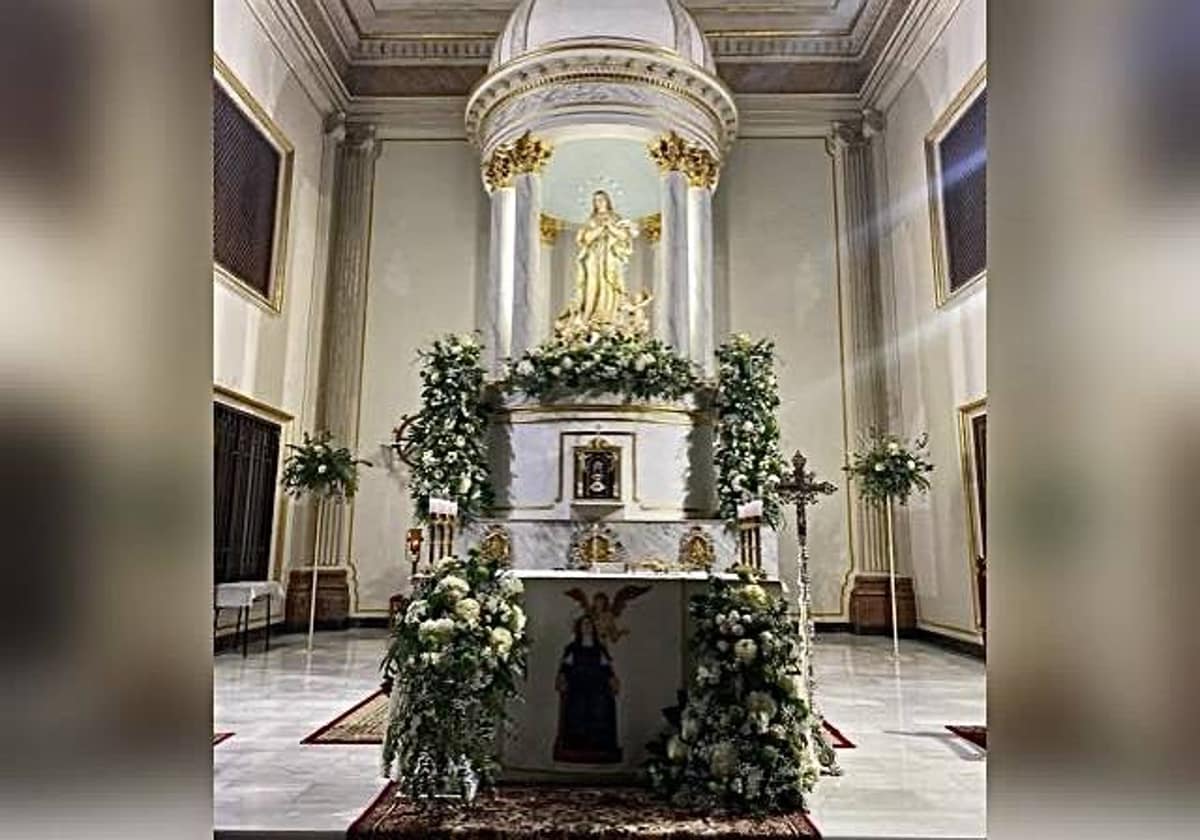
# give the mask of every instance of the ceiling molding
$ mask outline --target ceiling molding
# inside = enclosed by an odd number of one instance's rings
[[[858,95],[788,94],[751,94],[735,96],[740,121],[739,138],[823,138],[828,135],[831,124],[836,121],[854,121],[861,118],[861,107]]]
[[[883,112],[892,104],[954,16],[963,0],[914,0],[904,14],[873,65],[862,87],[861,96],[864,106]]]
[[[331,59],[326,45],[317,37],[309,23],[309,19],[297,7],[296,0],[246,0],[247,6],[259,21],[270,39],[278,50],[301,86],[320,113],[326,114],[345,109],[352,98],[340,71]]]

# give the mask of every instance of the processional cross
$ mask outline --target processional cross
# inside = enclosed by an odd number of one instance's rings
[[[807,507],[819,501],[821,497],[835,493],[838,488],[831,482],[817,481],[815,472],[807,470],[807,459],[799,450],[792,457],[793,473],[790,479],[780,484],[779,489],[784,498],[795,503],[798,541],[800,547],[799,568],[799,590],[798,599],[803,610],[805,626],[804,646],[807,671],[806,678],[809,707],[816,722],[813,734],[820,763],[824,770],[833,775],[841,775],[834,752],[823,732],[823,717],[819,714],[816,704],[816,688],[813,660],[812,641],[815,630],[811,607],[811,597],[807,547]]]

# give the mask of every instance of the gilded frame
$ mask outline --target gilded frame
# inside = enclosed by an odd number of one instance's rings
[[[979,500],[986,491],[986,487],[978,487],[975,458],[974,433],[972,423],[974,419],[987,414],[987,397],[983,396],[959,406],[957,410],[960,466],[966,523],[966,555],[972,594],[972,608],[976,632],[982,629],[978,580],[976,574],[976,556],[983,556],[983,535]]]
[[[272,533],[271,557],[272,561],[270,580],[282,582],[287,524],[287,496],[277,487],[282,473],[287,444],[294,441],[294,416],[286,411],[222,385],[213,383],[213,401],[280,426],[280,450],[278,459],[276,483],[277,491]]]
[[[986,63],[983,63],[972,75],[937,119],[925,139],[925,149],[928,199],[930,218],[930,229],[936,306],[941,307],[986,280],[987,271],[986,267],[951,292],[949,282],[948,252],[945,223],[942,201],[942,174],[938,151],[942,140],[957,124],[960,118],[986,88]]]
[[[294,163],[294,147],[273,119],[222,59],[213,53],[213,78],[248,119],[278,153],[280,158],[279,174],[276,186],[276,208],[272,241],[269,294],[265,297],[242,278],[213,258],[214,275],[228,286],[255,304],[273,314],[281,314],[284,297]]]

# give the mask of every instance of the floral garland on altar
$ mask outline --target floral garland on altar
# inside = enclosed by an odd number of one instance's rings
[[[492,501],[485,449],[488,418],[483,402],[484,369],[481,360],[482,347],[473,335],[448,335],[434,341],[430,348],[418,352],[421,363],[421,409],[411,425],[411,442],[415,455],[409,487],[410,496],[416,501],[418,519],[428,517],[428,504],[431,496],[458,502],[460,517],[465,520],[480,515]]]
[[[805,697],[806,684],[800,642],[783,600],[768,593],[749,571],[742,571],[736,583],[712,577],[707,592],[693,597],[688,609],[696,624],[692,644],[695,668],[683,707],[666,712],[670,727],[650,748],[651,756],[646,765],[652,790],[676,806],[708,811],[719,809],[760,814],[803,810],[805,794],[811,790],[820,772],[807,743],[814,726]]]
[[[537,399],[612,393],[640,399],[679,399],[694,391],[699,383],[692,365],[663,342],[637,331],[604,324],[584,324],[576,328],[559,331],[548,341],[528,351],[509,365],[505,383],[506,390],[520,392]]]
[[[850,465],[844,468],[858,481],[860,495],[863,499],[881,503],[891,499],[905,505],[913,491],[924,493],[931,484],[924,474],[933,471],[934,465],[928,460],[928,435],[924,433],[909,443],[896,435],[873,431],[864,440],[862,448],[851,456]]]
[[[755,341],[742,333],[733,336],[717,350],[718,379],[715,403],[718,418],[714,458],[718,473],[718,498],[720,515],[729,522],[736,519],[738,506],[755,499],[763,501],[763,520],[774,528],[782,522],[782,498],[778,488],[784,479],[786,464],[780,446],[780,433],[776,412],[780,404],[777,379],[774,370],[774,343],[767,339]]]
[[[493,786],[499,767],[495,754],[498,734],[507,721],[507,703],[518,696],[525,673],[528,642],[525,632],[526,616],[521,605],[524,585],[511,571],[475,550],[464,560],[451,557],[436,562],[430,575],[419,578],[403,619],[396,623],[382,668],[385,687],[392,694],[382,756],[383,769],[409,796],[453,795],[472,800],[480,785]]]

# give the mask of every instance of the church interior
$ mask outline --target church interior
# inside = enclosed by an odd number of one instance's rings
[[[212,5],[213,241],[213,826],[220,837],[395,837],[674,836],[985,837],[987,829],[987,4],[982,0],[455,0],[214,0]]]

